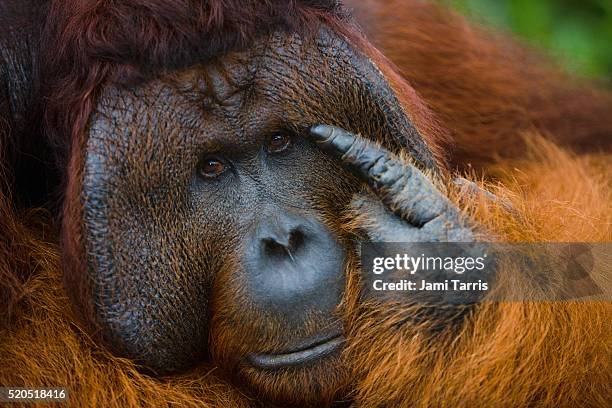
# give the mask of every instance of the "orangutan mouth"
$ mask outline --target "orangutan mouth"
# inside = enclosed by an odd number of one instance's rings
[[[319,337],[311,339],[304,345],[289,352],[274,354],[250,354],[247,358],[250,364],[257,368],[269,370],[299,366],[316,361],[340,349],[345,340],[344,336],[336,332],[323,338]]]

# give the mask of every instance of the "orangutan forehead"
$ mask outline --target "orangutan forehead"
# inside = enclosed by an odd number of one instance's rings
[[[351,82],[354,88],[360,81],[356,68],[361,62],[355,59],[354,51],[347,42],[327,27],[322,27],[317,34],[306,37],[293,33],[279,32],[257,39],[245,51],[235,51],[194,66],[162,75],[156,79],[127,88],[119,85],[107,87],[98,106],[98,111],[120,110],[125,112],[130,99],[140,99],[143,108],[161,107],[168,113],[167,102],[176,101],[177,97],[204,111],[235,111],[244,107],[245,97],[262,98],[272,105],[295,103],[316,105],[348,86],[347,82]],[[175,103],[176,107],[185,106],[181,103]]]
[[[184,96],[196,101],[203,107],[238,105],[246,92],[269,91],[274,92],[274,86],[290,91],[293,86],[313,84],[317,82],[325,84],[325,77],[329,75],[338,75],[340,70],[346,71],[350,68],[349,45],[326,29],[322,29],[317,37],[303,38],[296,34],[279,33],[257,40],[247,51],[230,53],[204,64],[168,75],[162,82],[168,82]],[[295,89],[296,94],[302,94],[308,89]]]
[[[168,83],[184,96],[205,108],[211,108],[215,106],[221,106],[236,105],[242,97],[243,93],[252,88],[255,82],[255,62],[253,56],[249,53],[234,53],[216,59],[207,64],[180,71],[162,79],[162,82]]]
[[[362,51],[328,28],[322,27],[316,35],[305,37],[296,34],[276,33],[256,41],[245,51],[229,53],[206,63],[173,73],[128,90],[116,88],[107,90],[98,104],[97,113],[109,117],[113,129],[122,128],[127,123],[140,129],[165,134],[160,127],[170,123],[174,129],[179,122],[185,126],[185,132],[209,140],[219,140],[222,134],[234,140],[251,140],[255,134],[260,136],[287,128],[300,131],[316,123],[325,123],[341,127],[386,143],[393,149],[407,148],[417,162],[428,168],[435,166],[431,153],[399,102],[393,90],[375,63]],[[114,132],[109,137],[121,137]]]

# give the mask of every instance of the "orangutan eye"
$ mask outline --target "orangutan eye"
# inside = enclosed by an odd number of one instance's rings
[[[290,137],[284,134],[278,133],[272,136],[269,140],[267,144],[266,148],[269,153],[277,153],[281,152],[285,150],[290,146],[291,142]]]
[[[215,178],[219,176],[225,172],[227,168],[225,164],[219,159],[214,157],[204,158],[201,163],[198,172],[200,176],[206,179],[211,179]]]

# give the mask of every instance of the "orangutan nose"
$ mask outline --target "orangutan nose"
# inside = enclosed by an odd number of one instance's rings
[[[268,257],[277,257],[281,258],[285,257],[292,262],[296,261],[294,254],[301,252],[305,244],[305,237],[299,225],[287,230],[277,224],[278,228],[267,231],[261,239],[263,250]]]
[[[257,303],[265,304],[265,308],[272,308],[283,314],[292,321],[301,321],[313,310],[324,313],[331,313],[339,303],[344,283],[342,268],[344,260],[344,250],[333,237],[332,233],[325,226],[315,219],[289,214],[284,214],[265,218],[254,232],[254,236],[249,241],[255,244],[247,250],[245,262],[247,276],[253,290],[254,299]]]

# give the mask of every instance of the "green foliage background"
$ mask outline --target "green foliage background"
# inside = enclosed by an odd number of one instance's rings
[[[486,23],[492,26],[508,30],[537,48],[545,50],[572,71],[586,76],[612,78],[612,0],[442,0],[474,20]]]

